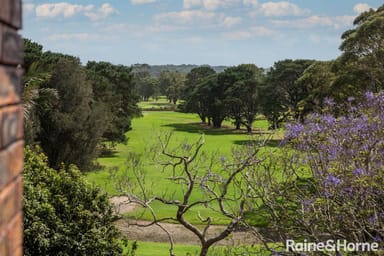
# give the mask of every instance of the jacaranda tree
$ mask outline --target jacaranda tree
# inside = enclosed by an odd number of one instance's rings
[[[384,93],[375,94],[367,91],[364,102],[356,102],[354,98],[349,98],[349,102],[343,107],[348,110],[344,116],[336,117],[328,113],[336,107],[332,100],[326,100],[327,105],[322,113],[310,115],[304,124],[287,124],[286,138],[287,148],[291,153],[288,160],[275,164],[281,171],[279,177],[275,179],[256,177],[253,183],[254,191],[262,198],[263,204],[256,212],[265,214],[268,223],[265,225],[275,234],[275,238],[283,241],[287,239],[307,239],[313,242],[323,242],[329,239],[335,240],[339,239],[351,242],[381,242],[384,237],[384,126]],[[273,168],[269,165],[265,173],[270,173]]]

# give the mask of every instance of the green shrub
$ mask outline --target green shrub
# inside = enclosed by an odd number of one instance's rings
[[[47,157],[37,148],[33,149],[25,148],[24,187],[24,245],[25,255],[59,255],[63,256],[90,255],[122,255],[120,232],[113,226],[114,216],[106,194],[101,194],[99,190],[87,183],[78,169],[71,166],[66,169],[55,170],[47,166]]]

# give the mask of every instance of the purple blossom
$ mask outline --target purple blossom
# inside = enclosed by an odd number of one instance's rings
[[[368,102],[374,100],[375,98],[375,96],[373,92],[371,92],[369,91],[365,93],[365,97]]]
[[[325,180],[325,184],[327,187],[332,186],[337,186],[342,183],[342,180],[333,175],[328,175]]]
[[[324,100],[324,104],[331,107],[335,105],[335,101],[333,99],[329,98],[325,98]]]
[[[289,139],[300,137],[302,132],[303,132],[304,128],[305,127],[301,124],[289,124],[289,122],[286,126],[286,138]]]
[[[361,168],[358,168],[356,169],[351,173],[356,176],[364,175],[365,174],[365,170]]]

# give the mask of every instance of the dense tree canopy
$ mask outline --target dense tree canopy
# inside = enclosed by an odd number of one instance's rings
[[[57,171],[47,166],[47,157],[26,147],[25,154],[25,163],[23,175],[24,179],[24,252],[26,256],[45,255],[79,256],[86,255],[93,256],[106,255],[113,256],[122,254],[120,234],[113,224],[114,217],[107,196],[86,182],[79,170],[72,166],[65,170],[61,169]]]
[[[384,5],[376,10],[371,9],[359,15],[354,21],[355,27],[343,33],[342,38],[342,43],[340,47],[342,54],[337,60],[334,66],[334,70],[336,71],[338,76],[335,82],[335,87],[339,92],[339,98],[345,100],[350,96],[362,98],[366,90],[377,92],[383,89],[384,79],[383,67],[384,65]]]
[[[259,110],[259,101],[258,99],[259,89],[264,80],[263,69],[259,68],[253,64],[243,64],[238,66],[229,68],[219,75],[219,82],[225,90],[225,99],[229,112],[229,116],[235,121],[236,129],[240,129],[241,124],[245,125],[248,131],[251,132],[252,128],[252,124],[256,115]]]
[[[86,170],[92,168],[92,161],[97,155],[96,147],[100,143],[102,135],[110,121],[104,104],[98,102],[93,99],[93,95],[92,86],[87,79],[85,70],[81,67],[79,62],[75,62],[71,59],[60,59],[53,69],[51,74],[51,78],[45,86],[57,90],[59,98],[51,105],[45,107],[40,116],[41,124],[41,130],[39,134],[38,139],[44,151],[47,155],[51,166],[57,168],[63,163],[68,166],[70,164],[76,164],[81,170]]]
[[[297,81],[303,73],[314,61],[310,60],[285,60],[276,62],[267,75],[266,83],[262,91],[262,112],[271,124],[272,128],[276,128],[280,127],[281,123],[290,117],[296,120],[302,120],[304,116],[302,102],[302,100],[307,97],[308,93],[306,86],[298,85]]]
[[[103,102],[107,108],[111,119],[106,130],[103,132],[103,140],[107,140],[113,142],[128,142],[125,133],[131,129],[131,118],[140,116],[141,114],[137,104],[140,99],[136,92],[131,68],[120,65],[116,65],[106,62],[88,62],[86,66],[88,73],[88,78],[91,82],[95,97],[95,100]]]
[[[210,76],[216,73],[212,68],[206,66],[202,66],[193,69],[187,74],[185,84],[185,88],[183,94],[183,98],[185,102],[182,109],[186,112],[197,113],[204,124],[208,116],[208,100],[204,92],[199,89],[199,85],[206,79]]]
[[[179,100],[182,96],[182,95],[184,88],[185,74],[177,71],[170,71],[166,70],[168,71],[162,71],[160,74],[159,80],[159,84],[160,92],[167,97],[168,100],[173,103],[176,104],[178,99]]]
[[[25,38],[25,56],[26,56],[23,100],[25,108],[25,116],[26,144],[40,144],[46,154],[52,167],[58,167],[63,163],[67,166],[74,163],[82,170],[90,170],[93,166],[93,161],[98,155],[101,142],[108,141],[114,143],[127,141],[125,133],[131,129],[131,118],[140,116],[140,111],[136,103],[140,100],[136,92],[131,68],[121,65],[116,65],[106,62],[90,62],[84,67],[76,57],[59,53],[42,51],[42,46]]]

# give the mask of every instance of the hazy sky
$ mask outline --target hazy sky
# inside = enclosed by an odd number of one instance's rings
[[[248,0],[89,0],[80,1],[70,0],[65,2],[41,0],[24,0],[24,26],[22,35],[43,45],[44,49],[78,56],[85,64],[88,60],[107,61],[117,64],[131,65],[137,63],[160,64],[190,64],[235,65],[243,63],[253,63],[261,67],[270,67],[277,60],[303,58],[323,60],[335,59],[340,53],[338,49],[341,41],[340,37],[343,32],[353,27],[353,20],[359,13],[368,9],[379,7],[384,2],[376,0],[302,0],[280,1]]]

